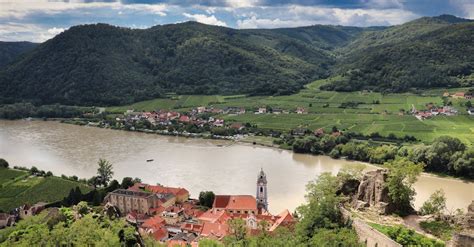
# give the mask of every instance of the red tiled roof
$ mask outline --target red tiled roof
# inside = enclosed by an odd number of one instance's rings
[[[252,210],[256,211],[257,210],[256,201],[255,197],[254,197],[250,195],[216,195],[214,200],[213,207],[214,208],[222,208],[234,210]]]
[[[151,185],[140,183],[136,183],[135,185],[129,188],[129,190],[138,191],[142,190],[139,188],[141,187],[145,188],[146,191],[149,191],[155,193],[168,193],[172,194],[176,196],[180,196],[188,194],[189,196],[189,191],[183,188],[167,187],[159,185]]]
[[[205,237],[212,238],[220,239],[226,236],[229,232],[229,228],[227,224],[205,222],[203,225],[203,228],[201,232],[201,236]]]
[[[199,234],[202,230],[203,225],[201,224],[184,223],[181,225],[181,229],[190,232],[194,232]]]
[[[277,216],[278,218],[275,223],[271,226],[270,231],[274,231],[275,229],[281,225],[286,225],[291,224],[295,222],[295,220],[291,213],[286,209]]]
[[[158,241],[162,240],[163,238],[168,237],[168,232],[166,228],[162,227],[161,227],[157,229],[152,233],[153,238]]]
[[[230,217],[224,210],[220,211],[215,211],[217,210],[210,209],[198,217],[198,221],[199,220],[203,222],[209,222],[213,223],[218,222],[222,223],[227,221]]]
[[[159,227],[164,226],[165,222],[166,221],[159,216],[157,215],[155,216],[150,218],[144,221],[144,222],[141,226],[141,228],[156,229],[161,228]]]

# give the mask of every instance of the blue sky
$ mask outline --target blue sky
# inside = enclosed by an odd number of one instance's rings
[[[474,19],[474,0],[180,0],[62,0],[0,0],[0,41],[25,41],[42,42],[53,37],[59,33],[74,25],[96,23],[108,23],[114,25],[136,28],[146,28],[157,25],[182,22],[192,20],[208,24],[238,28],[271,28],[305,26],[317,24],[349,25],[356,26],[394,25],[403,23],[424,16],[434,16],[442,14],[450,14],[466,18]]]

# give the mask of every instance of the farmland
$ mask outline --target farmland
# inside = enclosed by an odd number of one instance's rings
[[[398,136],[412,135],[423,141],[428,142],[441,135],[449,135],[457,137],[467,143],[474,144],[474,117],[467,115],[464,104],[467,100],[449,98],[453,106],[459,111],[459,115],[450,117],[440,116],[420,122],[415,117],[406,114],[414,107],[418,109],[425,109],[428,103],[443,105],[442,93],[446,91],[442,89],[428,90],[420,94],[407,93],[399,94],[386,94],[362,91],[356,92],[339,92],[318,90],[320,85],[330,82],[326,80],[320,80],[307,85],[305,89],[296,94],[285,96],[251,96],[247,97],[243,95],[229,96],[217,96],[180,95],[167,98],[140,102],[133,105],[107,108],[107,112],[122,113],[129,108],[138,111],[149,111],[159,109],[174,109],[178,111],[184,111],[197,106],[232,107],[244,107],[248,110],[246,114],[235,116],[226,115],[222,116],[226,121],[249,122],[263,128],[269,128],[283,131],[298,127],[305,127],[310,129],[321,128],[329,128],[336,126],[341,129],[368,134],[375,132],[385,135],[392,133]],[[303,107],[308,110],[308,114],[270,114],[256,115],[251,112],[257,108],[263,106],[292,111],[297,107]],[[466,88],[448,90],[452,93]],[[343,105],[351,103],[350,108]]]
[[[0,173],[0,180],[1,184],[0,191],[0,211],[8,211],[16,207],[26,203],[31,204],[42,201],[43,202],[55,202],[61,200],[68,195],[70,190],[78,186],[83,193],[90,191],[89,187],[81,183],[52,176],[48,177],[43,177],[29,176],[28,172],[1,168]]]

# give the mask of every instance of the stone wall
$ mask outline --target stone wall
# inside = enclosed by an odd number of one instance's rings
[[[359,219],[354,219],[352,225],[358,235],[361,242],[366,244],[367,247],[400,247],[402,246],[382,233],[378,231],[363,221]]]
[[[351,217],[351,213],[346,209],[341,206],[340,208],[344,221],[352,221],[352,226],[356,231],[359,238],[360,242],[365,243],[367,247],[400,247],[402,246],[384,234],[378,231],[360,219]]]

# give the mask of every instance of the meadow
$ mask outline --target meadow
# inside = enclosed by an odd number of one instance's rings
[[[0,170],[0,180],[1,184],[0,191],[0,211],[9,211],[23,204],[33,204],[39,202],[56,202],[61,200],[69,194],[70,190],[78,186],[84,194],[92,190],[86,185],[78,182],[72,181],[57,177],[52,176],[48,177],[43,177],[29,176],[28,172],[2,168]]]
[[[460,138],[464,143],[474,144],[474,117],[468,115],[464,106],[466,100],[449,98],[453,106],[459,111],[459,115],[450,117],[440,116],[421,121],[412,116],[407,114],[414,107],[419,110],[426,109],[427,104],[432,103],[439,106],[443,105],[442,94],[446,91],[453,93],[459,91],[466,91],[466,88],[451,89],[447,90],[441,89],[427,90],[420,94],[409,93],[397,94],[386,94],[362,91],[354,92],[319,91],[319,86],[329,82],[328,80],[319,80],[308,85],[297,94],[285,96],[253,96],[237,95],[231,96],[211,95],[207,96],[199,95],[176,95],[172,97],[139,102],[132,105],[106,108],[108,112],[121,113],[129,109],[137,111],[150,111],[158,109],[173,109],[177,111],[185,111],[197,106],[232,107],[244,107],[248,110],[246,114],[236,116],[226,115],[221,116],[224,120],[256,124],[258,127],[286,131],[293,128],[302,127],[311,129],[324,128],[328,129],[335,126],[341,129],[367,134],[375,132],[384,135],[392,133],[398,136],[412,135],[425,142],[429,142],[440,135],[448,135]],[[252,114],[259,107],[278,108],[282,110],[287,110],[294,113],[277,115],[273,114]],[[304,107],[309,114],[294,114],[295,107]]]

